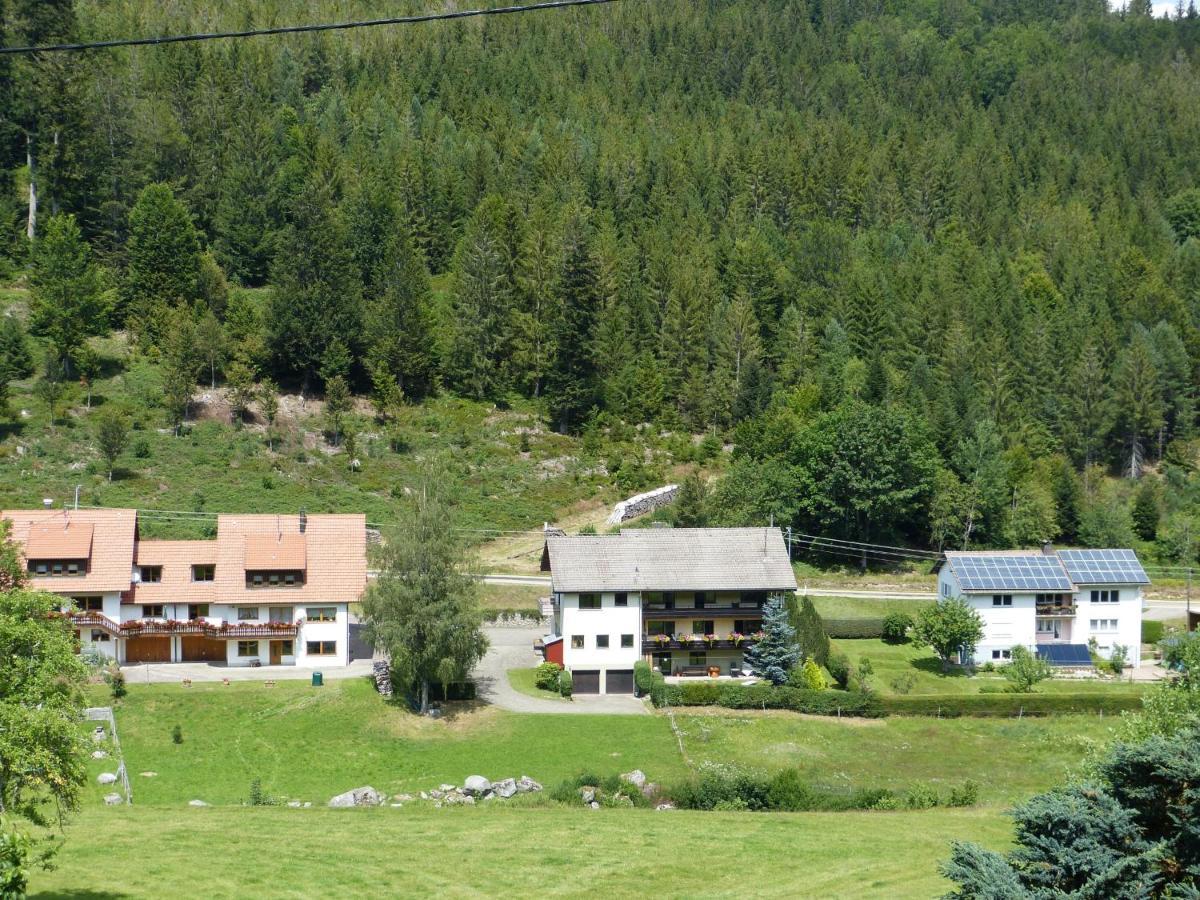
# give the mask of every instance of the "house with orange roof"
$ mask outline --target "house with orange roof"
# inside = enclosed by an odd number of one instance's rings
[[[367,582],[365,516],[360,515],[220,515],[215,540],[144,540],[139,537],[135,509],[90,510],[46,509],[1,511],[0,517],[11,522],[11,536],[23,553],[32,586],[58,595],[75,625],[81,651],[98,653],[123,663],[205,662],[233,666],[277,665],[340,666],[350,662],[349,607],[361,597]]]

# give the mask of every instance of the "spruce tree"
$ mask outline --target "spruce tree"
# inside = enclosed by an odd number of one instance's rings
[[[155,345],[163,332],[165,311],[170,308],[189,305],[198,298],[200,259],[199,237],[189,211],[167,184],[150,184],[142,190],[129,216],[129,239],[126,246],[127,263],[121,290],[124,317],[141,340],[149,345]]]
[[[53,354],[67,375],[71,374],[87,336],[105,333],[107,325],[107,310],[103,301],[99,277],[75,217],[71,215],[57,215],[47,220],[40,236],[33,245],[30,282],[31,294],[29,325],[31,333],[45,338]]]
[[[1135,495],[1132,511],[1133,528],[1138,537],[1146,541],[1152,541],[1156,539],[1161,514],[1159,504],[1157,484],[1153,478],[1146,476],[1141,480]]]
[[[795,630],[789,620],[789,612],[782,597],[770,597],[763,607],[762,638],[757,643],[747,648],[744,655],[745,662],[756,674],[776,685],[785,684],[792,670],[802,657]]]
[[[598,310],[596,271],[589,248],[586,222],[578,217],[568,226],[560,287],[563,311],[557,325],[554,340],[556,351],[554,364],[547,377],[546,388],[549,416],[553,426],[561,432],[577,432],[598,400],[598,389],[592,343]]]

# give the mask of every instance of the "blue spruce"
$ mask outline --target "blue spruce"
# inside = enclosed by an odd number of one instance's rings
[[[755,645],[748,648],[745,654],[745,662],[755,673],[777,685],[785,683],[791,670],[800,660],[801,653],[796,641],[796,633],[789,620],[789,615],[784,600],[779,597],[771,597],[763,607],[763,638]]]

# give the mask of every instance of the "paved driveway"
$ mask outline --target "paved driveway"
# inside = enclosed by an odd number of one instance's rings
[[[546,714],[649,714],[645,702],[631,695],[579,696],[570,701],[552,698],[540,699],[518,692],[511,687],[507,675],[509,669],[534,667],[541,657],[533,651],[534,640],[541,636],[537,628],[485,628],[490,644],[489,651],[473,673],[480,699],[504,709],[516,712]]]

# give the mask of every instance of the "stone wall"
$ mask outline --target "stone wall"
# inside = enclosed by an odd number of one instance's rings
[[[674,501],[678,495],[679,485],[668,485],[640,494],[617,503],[607,520],[608,525],[617,525],[627,520],[653,511]]]

